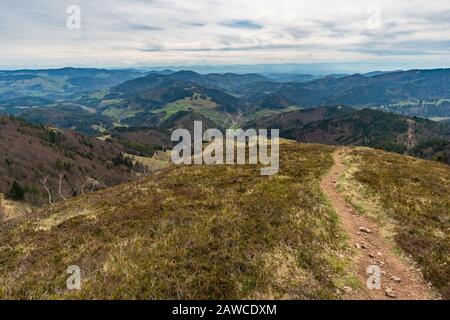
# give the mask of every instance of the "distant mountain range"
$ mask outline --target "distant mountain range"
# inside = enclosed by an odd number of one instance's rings
[[[173,104],[185,99],[194,99],[208,101],[221,113],[241,114],[267,113],[288,108],[312,108],[325,105],[344,105],[358,108],[371,107],[408,115],[414,115],[429,118],[450,118],[450,69],[420,70],[385,72],[377,71],[365,74],[356,74],[352,75],[336,74],[323,77],[306,74],[281,73],[253,74],[214,73],[208,74],[201,74],[191,71],[176,71],[166,70],[145,72],[134,70],[112,70],[63,68],[65,69],[0,71],[0,111],[15,114],[19,114],[32,107],[49,107],[61,102],[70,102],[88,107],[92,107],[104,114],[112,114],[112,120],[119,122],[139,113],[163,109],[169,104]],[[116,117],[117,113],[123,113]]]
[[[376,71],[365,74],[344,75],[336,74],[323,77],[304,74],[280,73],[252,74],[216,73],[202,74],[186,70],[178,71],[166,70],[152,71],[87,69],[66,68],[53,70],[32,70],[0,71],[0,111],[16,115],[32,123],[74,130],[93,136],[117,134],[117,128],[149,128],[167,134],[167,130],[182,127],[190,128],[194,120],[202,120],[205,127],[231,128],[255,126],[260,127],[281,128],[283,136],[301,141],[331,144],[362,145],[449,162],[449,135],[445,120],[450,118],[450,69],[396,71],[388,72]],[[146,151],[168,147],[167,137],[160,141],[137,149]],[[426,121],[412,116],[431,118],[440,122]],[[394,112],[400,115],[389,114],[384,111]]]
[[[151,74],[145,77],[131,80],[111,89],[107,98],[124,98],[126,107],[145,110],[154,107],[160,107],[166,104],[182,99],[194,97],[194,93],[200,94],[218,105],[220,111],[235,113],[239,111],[243,113],[253,113],[260,110],[280,110],[288,107],[309,108],[325,105],[344,105],[358,108],[369,107],[377,108],[410,115],[419,115],[423,117],[450,117],[449,99],[450,93],[450,69],[437,69],[435,70],[418,70],[391,72],[386,73],[378,72],[365,75],[356,74],[349,76],[330,76],[310,81],[285,82],[281,75],[277,82],[273,75],[271,78],[256,74],[239,75],[235,74],[211,74],[203,75],[190,71],[181,71],[169,74]]]
[[[52,100],[65,98],[74,93],[89,92],[96,90],[105,89],[121,83],[125,81],[142,75],[141,72],[134,70],[111,70],[88,68],[64,68],[60,69],[26,70],[0,71],[0,102],[10,106],[16,98],[40,97]],[[21,105],[21,99],[15,102]]]

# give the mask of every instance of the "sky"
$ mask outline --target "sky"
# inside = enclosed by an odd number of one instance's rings
[[[352,0],[143,0],[0,0],[0,69],[25,68],[41,68],[71,66],[142,68],[170,66],[239,65],[281,65],[286,64],[297,67],[299,72],[326,65],[330,71],[340,72],[450,67],[450,0]]]

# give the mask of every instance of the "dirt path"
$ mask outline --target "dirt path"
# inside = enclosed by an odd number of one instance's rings
[[[344,230],[348,235],[349,241],[355,249],[352,271],[360,281],[362,287],[356,291],[348,288],[346,299],[433,299],[429,288],[418,271],[392,252],[393,245],[381,236],[377,224],[367,217],[359,214],[336,190],[336,183],[345,169],[342,159],[348,149],[340,148],[334,152],[335,165],[321,183],[322,190],[326,194],[339,217]],[[366,284],[370,276],[366,269],[371,266],[379,266],[381,271],[381,289],[369,289]]]

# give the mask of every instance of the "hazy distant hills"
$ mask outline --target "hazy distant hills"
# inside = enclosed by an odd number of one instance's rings
[[[366,107],[383,108],[390,111],[412,115],[419,115],[423,117],[446,117],[450,116],[448,99],[450,90],[450,69],[438,69],[434,70],[417,70],[392,72],[384,73],[380,72],[364,75],[357,74],[349,76],[330,76],[311,81],[293,82],[278,81],[256,74],[247,75],[225,74],[221,75],[217,74],[202,75],[189,71],[182,71],[166,75],[153,75],[129,81],[112,89],[132,99],[131,103],[137,102],[160,105],[172,102],[178,98],[193,97],[194,91],[208,97],[220,106],[222,111],[231,112],[236,112],[236,108],[231,108],[230,104],[236,105],[241,112],[252,112],[262,109],[283,109],[290,106],[295,106],[301,108],[311,108],[322,105],[344,105],[358,107]]]
[[[264,73],[263,75],[273,81],[278,82],[287,82],[285,83],[294,82],[306,82],[318,79],[321,77],[308,74],[286,73]]]
[[[303,108],[312,108],[323,105],[344,105],[359,108],[368,107],[391,111],[397,113],[438,119],[450,117],[450,69],[420,70],[385,72],[377,71],[365,74],[345,75],[332,75],[321,77],[304,74],[242,74],[224,73],[201,74],[191,71],[151,71],[87,69],[65,68],[52,70],[32,70],[0,71],[0,111],[17,114],[31,107],[49,106],[58,102],[73,102],[83,106],[94,107],[98,112],[113,115],[111,120],[118,122],[136,115],[159,109],[163,109],[169,104],[176,104],[182,100],[193,99],[209,102],[218,112],[236,114],[240,113],[253,115],[259,111],[266,114],[271,110],[279,111],[290,107]]]
[[[336,103],[350,105],[375,105],[388,103],[397,103],[402,101],[442,99],[448,97],[450,84],[450,69],[440,69],[438,70],[414,70],[403,72],[393,72],[371,77],[365,77],[357,75],[336,79],[331,78],[315,82],[308,85],[307,89],[317,92],[330,91],[330,95],[325,94],[328,103]]]
[[[65,129],[71,129],[93,136],[112,134],[118,128],[147,128],[164,131],[181,127],[191,128],[194,119],[203,121],[204,127],[233,128],[241,127],[280,128],[283,136],[301,141],[351,145],[363,145],[449,162],[449,135],[443,120],[450,119],[450,69],[397,71],[389,72],[375,71],[367,74],[316,76],[286,73],[246,74],[220,73],[200,74],[189,70],[176,71],[166,70],[158,71],[110,70],[65,68],[54,70],[21,70],[0,72],[0,112],[13,114],[36,124],[48,124]],[[416,116],[442,121],[438,123],[409,117]],[[390,114],[383,111],[390,111],[401,115]],[[330,106],[330,108],[316,108],[321,106]],[[159,148],[167,145],[160,143]],[[379,110],[362,110],[368,108]]]
[[[277,93],[293,103],[299,106],[307,108],[319,105],[376,106],[396,104],[404,102],[411,102],[421,100],[428,100],[445,99],[449,97],[450,81],[450,69],[438,69],[436,70],[417,70],[393,72],[370,76],[357,74],[349,76],[339,77],[327,77],[309,82],[305,83],[285,83],[273,87],[272,92],[267,94]]]
[[[39,97],[46,98],[51,100],[66,97],[71,94],[91,91],[105,89],[131,79],[142,75],[141,72],[134,70],[111,70],[99,69],[77,68],[64,68],[63,69],[29,70],[0,71],[0,102],[10,103],[8,100],[27,97]]]

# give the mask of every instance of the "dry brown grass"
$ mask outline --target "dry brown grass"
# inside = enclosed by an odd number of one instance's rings
[[[0,249],[0,297],[8,298],[167,299],[230,299],[253,298],[336,299],[341,297],[341,288],[351,282],[344,257],[348,249],[335,215],[320,192],[319,180],[332,165],[332,147],[288,143],[281,146],[281,170],[277,176],[263,177],[256,166],[205,166],[169,167],[148,178],[76,198],[41,212],[38,221],[23,220],[13,225],[2,225],[0,240],[3,245]],[[75,264],[83,269],[82,290],[73,292],[65,290],[67,266]]]

